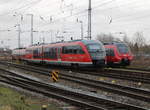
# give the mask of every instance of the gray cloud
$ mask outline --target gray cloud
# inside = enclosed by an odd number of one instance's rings
[[[34,30],[38,31],[34,33],[34,43],[38,42],[41,39],[39,38],[44,36],[47,42],[51,42],[51,37],[50,39],[51,34],[46,31],[53,31],[53,41],[59,40],[54,37],[59,29],[59,34],[65,35],[67,40],[72,36],[76,38],[80,38],[80,24],[76,22],[76,18],[83,21],[84,29],[84,35],[87,36],[87,16],[88,0],[82,0],[82,2],[79,0],[64,0],[64,3],[61,2],[61,0],[23,0],[25,1],[19,0],[0,0],[0,28],[1,30],[10,28],[13,31],[9,32],[5,31],[0,31],[0,40],[11,39],[11,43],[7,43],[13,48],[17,47],[17,32],[17,28],[12,26],[20,22],[20,15],[15,17],[12,15],[16,12],[23,15],[23,20],[21,23],[21,29],[25,32],[21,33],[22,40],[22,44],[26,46],[30,44],[30,32],[29,34],[30,26],[30,16],[27,16],[29,13],[34,15]],[[149,21],[150,14],[149,13],[150,9],[149,4],[150,6],[150,1],[148,0],[142,1],[144,0],[112,0],[114,1],[108,0],[107,1],[101,0],[92,0],[92,36],[95,40],[97,34],[101,33],[99,32],[112,33],[122,31],[128,33],[126,34],[132,38],[134,32],[139,31],[143,31],[145,36],[149,35],[150,24]],[[50,15],[52,17],[52,21],[50,24]],[[110,17],[113,21],[109,24]],[[63,34],[63,31],[68,31],[68,33]],[[44,18],[40,20],[40,16]],[[40,32],[40,31],[45,31],[44,33]],[[150,39],[148,36],[146,39]]]

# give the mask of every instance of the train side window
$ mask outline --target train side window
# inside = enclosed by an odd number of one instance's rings
[[[55,58],[55,48],[52,48],[52,53],[51,57],[52,59]]]
[[[114,54],[114,50],[112,49],[110,49],[110,56],[116,56]]]
[[[26,50],[27,55],[28,54],[32,54],[32,50]]]
[[[50,48],[50,58],[52,58],[53,54],[53,48]]]
[[[108,48],[104,49],[106,50],[106,56],[109,56],[109,49]]]
[[[48,57],[52,56],[52,48],[48,48]]]
[[[41,58],[42,56],[41,57],[42,49],[43,48],[38,48],[38,58]]]
[[[52,48],[52,53],[51,58],[54,58],[55,52],[55,48]]]
[[[77,46],[71,46],[72,54],[77,54]]]
[[[75,46],[73,46],[73,51],[74,53],[72,54],[84,54],[84,51],[83,51],[81,46],[77,45]]]
[[[56,48],[45,48],[44,53],[44,58],[55,59],[58,57],[55,55],[57,55],[56,52],[57,52]]]
[[[38,49],[34,49],[33,52],[33,58],[38,58]]]
[[[63,46],[62,51],[63,54],[71,54],[72,52],[71,46]]]
[[[52,60],[53,50],[52,48],[49,48],[49,53],[48,51],[49,55],[49,59],[50,57]]]
[[[56,48],[49,48],[48,51],[48,58],[52,59],[56,59],[57,58],[56,53]]]
[[[49,48],[44,48],[44,58],[49,58]]]
[[[68,46],[67,48],[68,52],[68,54],[73,54],[73,47],[72,46]]]
[[[64,45],[62,48],[62,54],[65,54],[66,53],[66,49]]]
[[[61,47],[58,47],[57,50],[57,55],[59,59],[60,57],[61,51]]]
[[[79,47],[78,45],[78,54],[84,54],[85,53],[80,45]]]
[[[74,46],[63,46],[62,51],[63,54],[84,54],[84,52],[82,48],[80,47],[82,46],[76,45]]]

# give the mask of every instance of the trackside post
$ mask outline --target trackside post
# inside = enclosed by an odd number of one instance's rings
[[[58,78],[59,71],[53,70],[51,74],[51,79],[52,77],[53,82],[57,82],[59,77]]]

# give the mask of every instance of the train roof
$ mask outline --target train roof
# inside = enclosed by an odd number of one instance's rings
[[[27,48],[14,48],[16,49],[12,49],[15,50],[25,49]]]
[[[97,43],[100,43],[100,41],[96,40],[83,40],[81,41],[85,44]]]
[[[64,41],[57,42],[51,43],[44,43],[38,44],[40,43],[36,44],[35,44],[29,47],[36,46],[46,45],[53,44],[66,43],[79,42],[83,42],[84,44],[97,43],[95,42],[99,43],[99,41],[93,40],[86,40],[78,39],[78,40]]]
[[[123,42],[118,42],[114,41],[116,42],[104,42],[103,45],[109,45],[122,44],[126,44]]]

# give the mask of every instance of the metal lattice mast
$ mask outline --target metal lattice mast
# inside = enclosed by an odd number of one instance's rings
[[[88,37],[91,41],[91,9],[92,11],[91,6],[91,0],[89,0],[89,4],[88,13]]]
[[[33,14],[26,14],[30,16],[31,16],[31,34],[30,32],[31,40],[31,45],[33,45]]]

